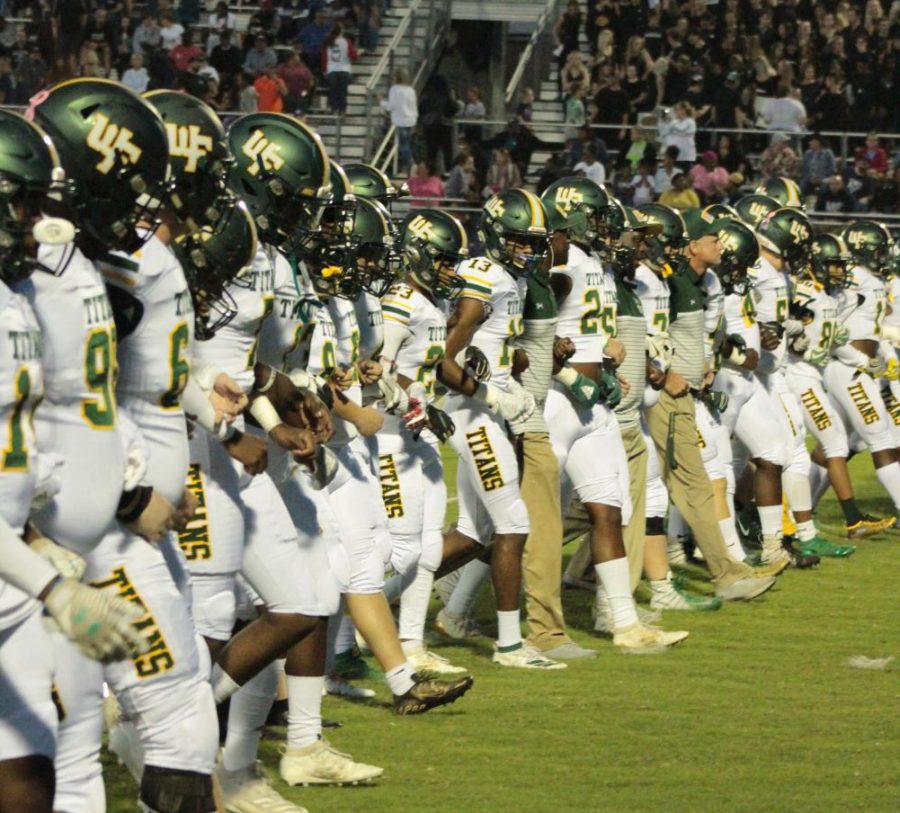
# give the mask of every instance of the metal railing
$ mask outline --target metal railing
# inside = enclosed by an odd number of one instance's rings
[[[391,39],[365,86],[365,118],[366,128],[364,154],[367,160],[372,160],[374,152],[381,157],[386,148],[387,136],[382,137],[376,150],[375,145],[383,124],[379,94],[386,94],[397,68],[404,67],[416,92],[420,91],[424,82],[440,56],[450,23],[451,0],[413,0],[408,10]]]
[[[516,97],[527,71],[531,79],[531,86],[538,88],[547,68],[553,48],[553,34],[560,0],[547,0],[547,5],[536,23],[536,27],[520,57],[516,67],[507,85],[505,93],[505,103],[508,109]]]

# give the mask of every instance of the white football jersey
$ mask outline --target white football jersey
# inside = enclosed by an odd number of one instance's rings
[[[701,280],[701,285],[706,294],[704,309],[704,330],[706,341],[706,360],[711,360],[721,342],[721,332],[724,322],[724,294],[721,283],[717,275],[711,270],[707,270]]]
[[[830,350],[838,323],[838,302],[836,298],[827,294],[821,286],[811,281],[804,280],[794,286],[793,297],[800,305],[813,313],[812,321],[804,322],[804,332],[809,341],[810,348],[819,348]],[[803,360],[801,356],[789,354],[788,365],[788,375],[794,372],[821,380],[822,376],[822,369]]]
[[[84,553],[96,546],[114,516],[123,487],[124,465],[123,443],[118,430],[115,385],[117,370],[117,337],[112,310],[103,281],[95,266],[77,249],[60,277],[39,271],[15,288],[27,298],[37,316],[44,342],[44,399],[35,414],[35,426],[39,450],[60,454],[65,461],[56,474],[61,491],[35,518],[39,528],[60,543]],[[73,250],[71,246],[41,247],[40,257],[50,268],[59,265],[59,254]]]
[[[642,309],[647,323],[647,332],[651,334],[657,334],[668,330],[670,307],[670,291],[667,282],[643,263],[637,266],[635,279],[636,283],[636,290],[641,300]]]
[[[863,266],[856,265],[852,267],[851,285],[844,293],[839,318],[849,330],[849,340],[878,340],[881,335],[882,322],[886,314],[888,305],[886,288],[883,280]]]
[[[37,319],[28,302],[0,281],[0,333],[3,343],[3,351],[0,355],[0,514],[16,534],[21,534],[30,513],[38,466],[36,443],[32,416],[42,394],[43,384],[41,363],[43,342]],[[37,605],[23,592],[0,580],[0,630],[8,628],[24,619]]]
[[[766,258],[760,257],[754,267],[754,284],[751,290],[757,320],[762,323],[776,323],[783,326],[788,317],[790,290],[788,277],[784,272],[777,270]],[[774,351],[760,350],[760,373],[769,373],[783,366],[786,354],[786,336],[783,336],[779,345]]]
[[[384,320],[381,308],[381,302],[378,297],[364,291],[355,301],[354,305],[360,336],[360,345],[359,350],[361,358],[373,358],[383,345],[383,324]]]
[[[249,269],[242,274],[240,279],[232,282],[227,288],[237,307],[237,313],[232,321],[217,331],[210,340],[195,343],[195,357],[228,374],[247,392],[252,388],[259,336],[264,322],[274,307],[274,273],[273,262],[276,252],[272,249],[260,245]]]
[[[573,341],[576,350],[571,360],[575,362],[600,362],[604,359],[603,349],[609,339],[615,336],[616,316],[616,290],[614,277],[595,255],[589,254],[577,246],[570,244],[567,265],[553,268],[553,274],[562,274],[571,280],[571,289],[565,300],[561,303],[557,334]]]
[[[174,504],[180,499],[189,462],[189,457],[185,418],[180,399],[188,380],[193,349],[194,316],[191,295],[181,266],[172,251],[155,236],[151,236],[141,249],[131,255],[117,252],[107,256],[97,264],[105,282],[120,324],[136,321],[132,329],[123,331],[119,338],[117,355],[119,374],[116,390],[120,408],[126,411],[137,426],[149,452],[145,482],[152,485]]]
[[[458,272],[465,283],[458,298],[473,299],[483,304],[485,316],[475,332],[471,344],[482,351],[491,365],[492,376],[490,382],[494,386],[505,389],[511,371],[516,339],[522,334],[524,327],[522,314],[526,288],[526,280],[518,280],[496,263],[485,257],[465,259],[458,267]]]

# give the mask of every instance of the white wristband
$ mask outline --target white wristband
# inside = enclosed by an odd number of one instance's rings
[[[578,376],[578,372],[573,368],[569,366],[565,366],[557,373],[553,376],[555,380],[566,387],[570,387],[574,385]]]
[[[494,388],[484,382],[478,384],[477,388],[473,394],[473,399],[487,406],[492,410],[496,407],[497,401],[497,394]]]
[[[269,367],[270,375],[267,381],[264,385],[257,387],[256,390],[259,393],[265,393],[269,391],[273,386],[275,382],[277,374],[273,367]]]
[[[267,434],[283,422],[268,397],[264,395],[255,399],[249,408],[251,414]]]

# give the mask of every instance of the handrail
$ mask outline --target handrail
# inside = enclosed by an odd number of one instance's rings
[[[406,33],[414,14],[422,4],[423,0],[412,0],[406,14],[400,22],[385,50],[385,52],[376,64],[375,68],[365,86],[367,92],[375,92],[385,70],[391,61],[393,53]]]
[[[517,91],[526,69],[532,63],[532,57],[539,40],[544,34],[548,21],[554,23],[559,0],[548,0],[547,5],[537,21],[535,29],[532,34],[526,47],[523,51],[506,88],[505,95],[505,105],[509,106]]]

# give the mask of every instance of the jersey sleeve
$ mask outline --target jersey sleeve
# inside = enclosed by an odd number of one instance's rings
[[[410,322],[412,318],[414,305],[413,298],[413,289],[405,285],[395,285],[381,298],[381,307],[385,324],[397,325],[406,329],[411,332]]]
[[[489,304],[492,296],[494,284],[489,272],[489,266],[483,266],[473,263],[460,268],[460,276],[465,283],[459,295],[462,298],[474,299]]]

